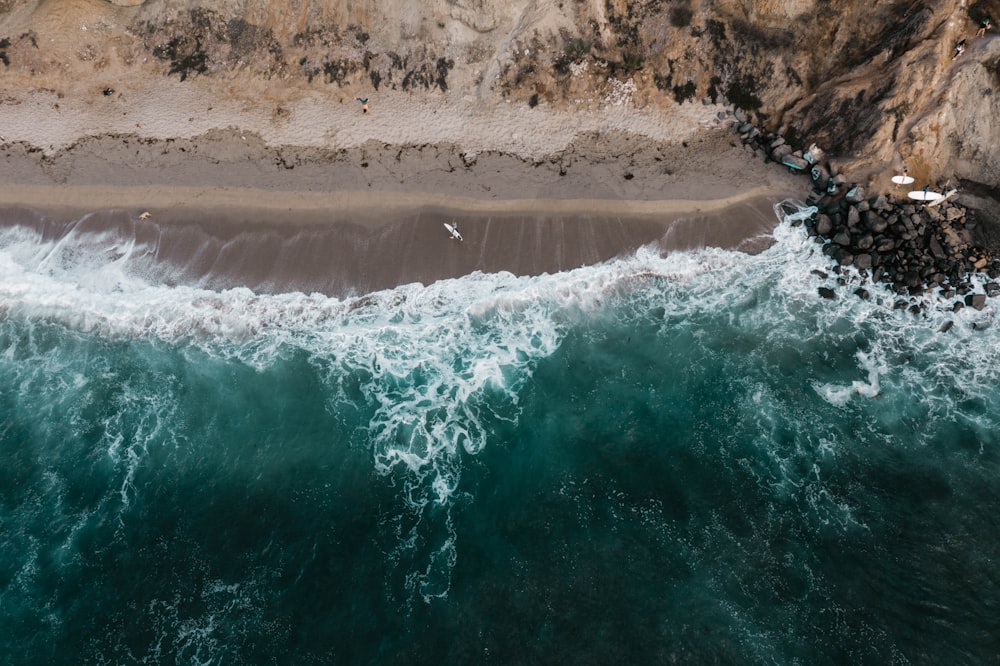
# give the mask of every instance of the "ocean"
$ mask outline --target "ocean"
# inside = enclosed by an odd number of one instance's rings
[[[160,260],[157,235],[137,223],[54,225],[23,211],[0,224],[0,662],[12,664],[323,664],[996,663],[1000,658],[1000,344],[995,305],[956,312],[930,294],[923,315],[893,309],[893,295],[869,284],[871,299],[854,296],[858,276],[839,276],[794,219],[804,206],[787,202],[770,248],[756,254],[708,248],[664,254],[654,245],[597,265],[533,277],[482,273],[351,296],[214,285]],[[819,298],[819,286],[836,286],[836,300]]]

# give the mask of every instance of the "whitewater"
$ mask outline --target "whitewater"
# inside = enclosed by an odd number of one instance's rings
[[[854,273],[837,273],[797,221],[812,211],[798,202],[783,203],[771,247],[754,255],[709,248],[664,254],[654,245],[602,264],[539,277],[484,273],[353,296],[216,287],[165,264],[150,225],[90,226],[87,216],[56,231],[42,219],[0,225],[0,624],[0,656],[9,663],[543,663],[558,662],[922,663],[990,661],[1000,652],[1000,526],[995,509],[1000,499],[1000,342],[993,299],[983,311],[959,310],[927,293],[921,315],[893,308],[895,296]],[[823,286],[835,288],[834,301],[818,297]]]

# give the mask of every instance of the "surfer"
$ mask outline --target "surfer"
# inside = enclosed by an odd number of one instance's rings
[[[368,101],[367,97],[364,98],[358,97],[355,99],[362,104],[362,110],[365,115],[369,112]]]

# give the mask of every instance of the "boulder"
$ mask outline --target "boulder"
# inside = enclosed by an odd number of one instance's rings
[[[873,263],[872,260],[872,255],[867,253],[861,253],[854,256],[853,264],[859,270],[867,270],[871,269]]]
[[[985,308],[987,298],[986,294],[980,293],[970,294],[965,296],[965,305],[973,308],[977,310],[981,310]]]
[[[938,240],[936,236],[931,236],[928,244],[928,248],[932,256],[937,259],[943,259],[947,257],[947,255],[944,251],[939,240]]]
[[[771,150],[770,156],[773,161],[781,163],[786,156],[791,154],[792,150],[789,146],[785,145],[779,145]]]
[[[952,320],[948,320],[942,324],[938,331],[940,333],[945,333],[949,331],[953,327],[954,323]]]
[[[867,250],[871,249],[874,245],[874,238],[872,234],[868,233],[863,235],[857,240],[856,247],[862,250]]]
[[[801,157],[793,155],[786,155],[781,159],[781,163],[793,170],[803,171],[808,167],[808,163]]]
[[[880,253],[891,251],[895,249],[897,243],[892,238],[881,236],[875,242],[875,250]]]
[[[832,243],[845,247],[851,246],[851,238],[849,233],[845,230],[842,230],[832,237]]]
[[[821,166],[816,165],[812,168],[810,173],[812,180],[816,183],[817,187],[821,188],[825,191],[830,179],[829,173]]]
[[[825,236],[829,235],[833,228],[832,220],[827,214],[821,214],[817,216],[816,227],[816,233],[821,236]]]
[[[875,210],[880,211],[885,211],[890,210],[891,207],[888,200],[884,194],[880,194],[871,205]]]
[[[857,227],[860,223],[861,217],[859,212],[856,206],[850,206],[848,209],[847,219],[847,223],[849,227],[853,228]]]
[[[845,194],[845,200],[849,203],[858,203],[865,199],[865,191],[863,187],[859,185],[855,185]]]

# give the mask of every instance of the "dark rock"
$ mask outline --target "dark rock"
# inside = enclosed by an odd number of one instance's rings
[[[882,236],[875,241],[875,250],[881,253],[894,250],[896,246],[896,241],[891,238]]]
[[[867,289],[861,288],[857,288],[854,293],[860,298],[865,300],[869,300],[870,295]]]
[[[956,291],[950,287],[946,287],[941,289],[940,293],[943,298],[949,300],[955,297]]]
[[[978,294],[968,294],[965,298],[965,305],[973,308],[977,310],[981,310],[985,307],[987,298],[986,294],[976,293]]]
[[[856,247],[859,249],[866,250],[871,249],[874,245],[874,238],[872,234],[868,233],[863,235],[857,240]]]
[[[870,230],[874,233],[878,234],[882,233],[886,230],[888,226],[888,222],[884,219],[878,216],[874,216],[868,224]]]
[[[830,300],[834,300],[836,297],[834,290],[828,287],[818,287],[818,293],[822,298]]]
[[[799,171],[804,171],[809,165],[807,161],[801,157],[793,155],[786,155],[780,159],[781,163],[791,169]]]
[[[863,187],[859,185],[855,185],[845,194],[845,200],[849,203],[858,203],[865,199],[865,191]]]
[[[816,234],[823,236],[828,236],[833,228],[832,220],[827,214],[821,214],[817,217],[816,228]]]
[[[929,240],[928,247],[932,256],[938,259],[943,259],[947,256],[936,236],[931,236]]]
[[[830,179],[829,174],[826,169],[818,165],[812,168],[810,172],[811,177],[818,187],[825,191]]]
[[[909,270],[903,275],[903,280],[907,287],[915,288],[921,286],[921,277],[917,271],[913,270]]]
[[[874,201],[871,205],[876,210],[881,211],[885,211],[890,210],[891,207],[888,200],[884,194],[880,194]]]
[[[831,239],[833,243],[837,244],[841,246],[846,247],[851,245],[851,239],[850,234],[846,231],[840,231]]]
[[[983,285],[987,296],[994,297],[1000,294],[1000,284],[994,282],[990,282]]]
[[[749,133],[755,127],[750,123],[744,122],[736,129],[739,134]]]
[[[851,265],[854,261],[854,255],[846,249],[840,248],[834,255],[835,258],[841,266]]]
[[[871,269],[873,263],[871,254],[865,253],[861,253],[854,256],[853,262],[855,267],[860,270],[867,270]]]
[[[957,312],[965,307],[964,303],[961,301],[956,301],[953,306],[953,312]]]
[[[848,208],[847,217],[847,223],[850,228],[856,228],[860,223],[861,217],[859,212],[856,206],[852,206]]]
[[[909,305],[907,301],[903,300],[898,300],[894,302],[893,309],[896,310],[905,310]]]
[[[938,332],[942,333],[946,333],[953,327],[954,323],[952,320],[948,320],[939,328]]]
[[[815,275],[821,278],[822,279],[826,279],[830,276],[827,273],[818,269],[812,269],[811,274]]]
[[[790,155],[792,151],[790,147],[786,145],[780,145],[775,148],[773,148],[770,154],[771,158],[776,162],[781,163],[784,158],[788,155]]]
[[[910,313],[915,315],[920,314],[922,310],[922,306],[918,304],[914,304],[909,307],[909,311]]]

